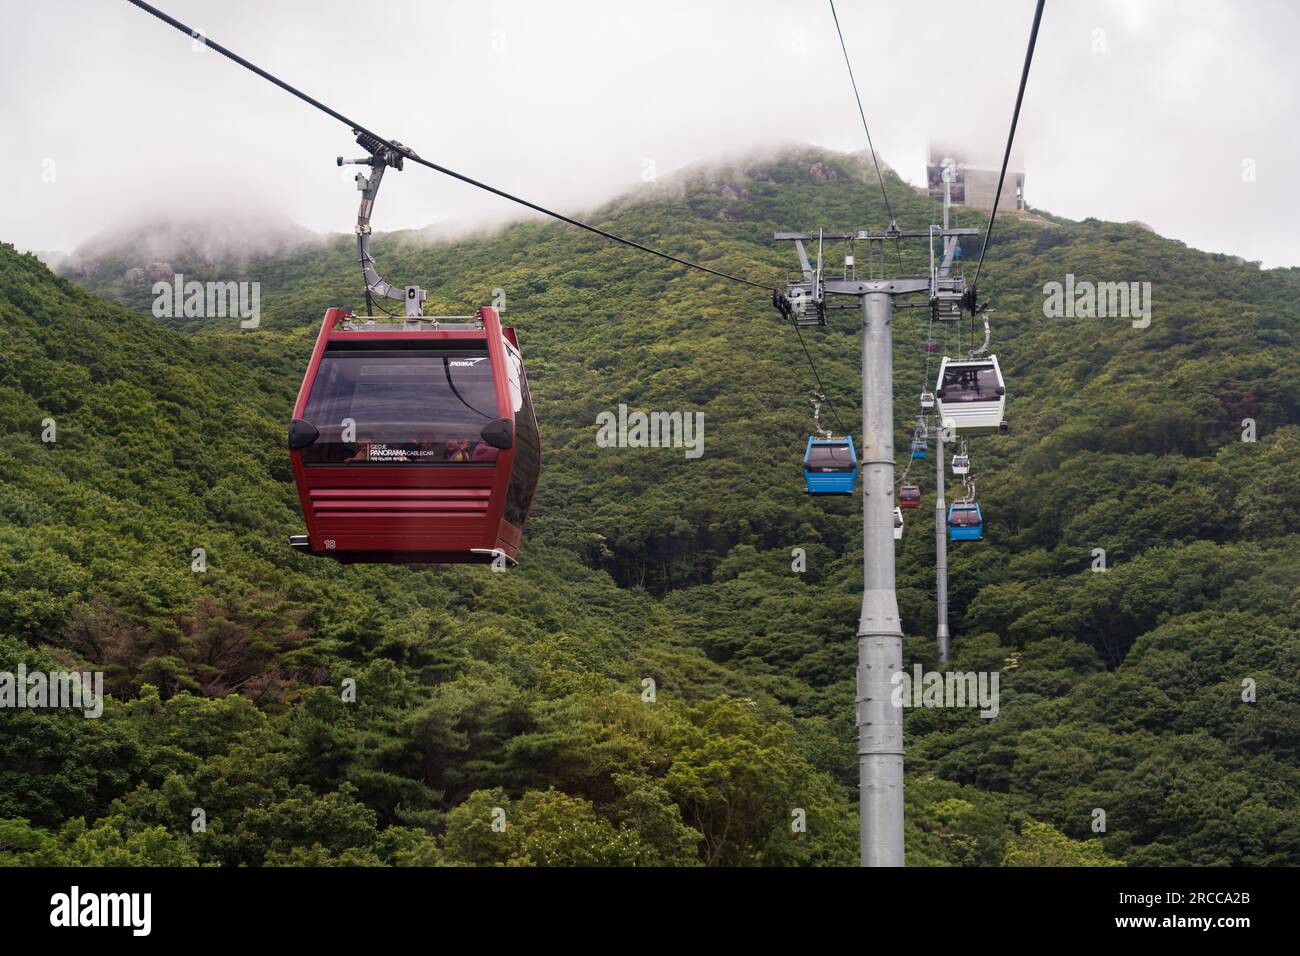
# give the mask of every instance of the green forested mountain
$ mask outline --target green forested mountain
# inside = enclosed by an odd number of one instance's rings
[[[349,567],[291,553],[286,537],[301,530],[284,430],[324,308],[360,305],[350,236],[238,262],[168,261],[185,278],[260,281],[263,326],[240,333],[237,320],[157,320],[129,249],[81,266],[73,283],[5,245],[0,262],[0,668],[102,669],[111,696],[101,717],[0,708],[0,864],[853,864],[857,850],[854,672],[862,542],[856,501],[808,499],[799,474],[812,380],[795,335],[760,293],[625,250],[560,224],[526,221],[495,232],[433,245],[406,234],[378,236],[373,247],[386,278],[430,287],[429,312],[466,313],[502,288],[525,354],[543,436],[544,472],[518,569]],[[1001,219],[980,286],[993,302],[994,346],[1008,380],[1010,433],[971,441],[987,539],[951,546],[954,670],[998,670],[1002,697],[996,719],[950,708],[907,711],[908,863],[936,865],[1255,864],[1300,863],[1300,269],[1270,270],[1194,250],[1135,225]],[[598,224],[728,272],[779,284],[796,264],[773,230],[880,227],[886,215],[858,157],[800,151],[697,171],[588,213]],[[926,497],[897,553],[908,662],[933,667],[933,469],[919,469]],[[705,451],[597,448],[596,415],[619,408],[705,413]],[[1043,285],[1077,279],[1152,282],[1152,320],[1044,318]],[[804,335],[841,420],[859,434],[857,324],[851,311]],[[924,309],[895,316],[897,444],[902,449],[924,375]],[[933,205],[890,176],[889,192],[900,226],[924,227]],[[890,270],[923,269],[924,249],[904,247]],[[806,550],[807,571],[791,571],[792,549]],[[1256,421],[1257,442],[1242,441],[1244,418]],[[193,549],[206,550],[206,572],[192,571]]]

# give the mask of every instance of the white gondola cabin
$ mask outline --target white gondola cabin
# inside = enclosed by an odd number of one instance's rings
[[[997,432],[1005,429],[1005,385],[996,356],[991,355],[986,358],[955,360],[945,357],[940,367],[936,395],[939,417],[945,426],[951,424],[958,434],[966,435]]]

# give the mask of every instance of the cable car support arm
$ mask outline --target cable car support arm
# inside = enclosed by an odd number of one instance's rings
[[[356,233],[358,254],[366,290],[367,312],[371,313],[372,295],[405,302],[405,317],[423,316],[423,304],[427,293],[418,286],[409,286],[399,289],[384,280],[377,272],[369,247],[372,229],[370,224],[374,203],[386,169],[390,167],[402,171],[404,157],[415,155],[394,140],[392,146],[366,132],[354,130],[358,144],[370,152],[370,156],[348,161],[339,155],[336,161],[340,167],[346,164],[368,166],[372,170],[369,177],[359,171],[355,178],[358,190],[362,193],[357,219]],[[391,146],[402,148],[405,153]]]

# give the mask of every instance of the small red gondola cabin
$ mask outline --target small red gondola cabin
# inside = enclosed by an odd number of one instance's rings
[[[288,436],[293,472],[308,533],[290,538],[295,549],[349,563],[486,563],[501,555],[514,562],[540,475],[540,440],[515,331],[502,325],[496,309],[484,307],[466,321],[450,324],[429,318],[365,319],[332,307],[327,311],[294,410]]]

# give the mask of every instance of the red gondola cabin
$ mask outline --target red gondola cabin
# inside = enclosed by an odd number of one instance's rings
[[[350,563],[486,563],[501,555],[514,562],[540,474],[540,440],[515,331],[501,325],[496,309],[484,307],[470,320],[452,325],[429,318],[365,319],[332,307],[327,311],[293,414],[289,432],[292,466],[308,533],[290,539],[296,549]]]

